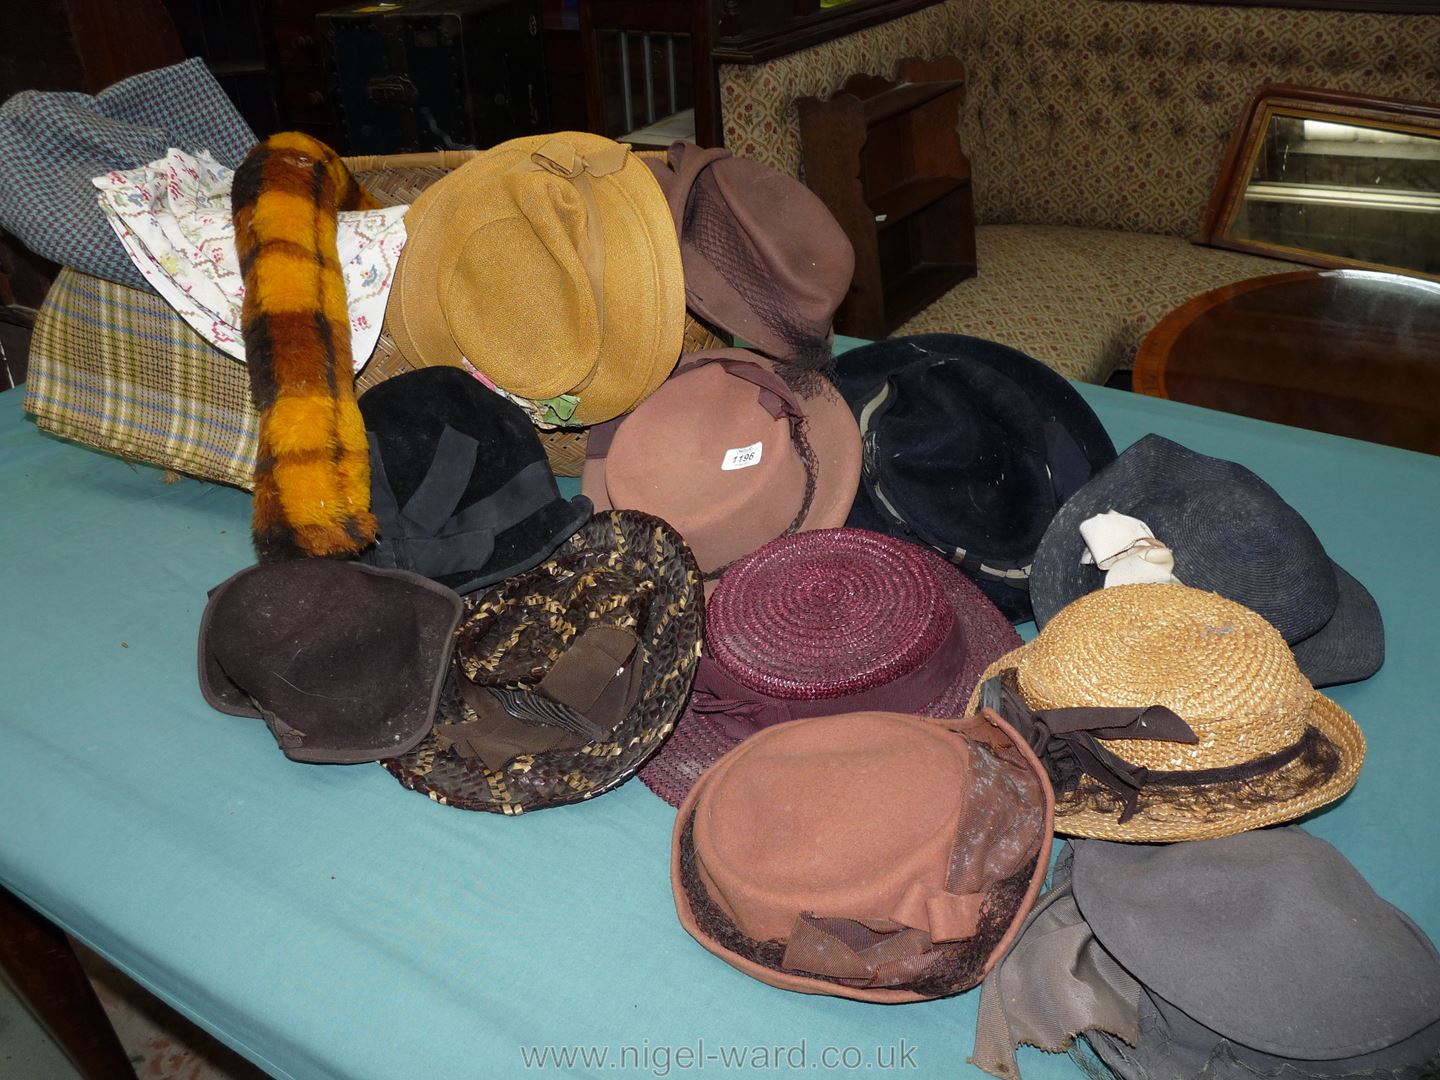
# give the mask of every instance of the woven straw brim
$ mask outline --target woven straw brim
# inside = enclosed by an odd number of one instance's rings
[[[478,761],[441,750],[432,732],[411,753],[381,763],[406,787],[450,807],[514,815],[528,810],[585,801],[616,787],[636,772],[659,748],[671,731],[687,698],[700,652],[703,606],[699,572],[683,540],[664,522],[647,515],[624,511],[597,514],[547,562],[516,581],[538,624],[551,612],[556,594],[590,588],[589,577],[612,580],[618,574],[654,588],[645,619],[634,631],[642,644],[633,663],[645,665],[638,701],[610,738],[573,749],[518,755],[497,771]],[[594,610],[619,609],[630,597],[599,595],[592,598]],[[578,576],[570,574],[575,560],[560,564],[567,556],[589,556]],[[529,618],[517,624],[515,633],[536,632]]]
[[[1253,807],[1241,808],[1218,803],[1201,811],[1147,798],[1143,789],[1135,815],[1121,825],[1119,811],[1101,812],[1076,804],[1071,794],[1056,792],[1055,833],[1080,838],[1133,842],[1169,842],[1219,838],[1298,819],[1343,797],[1355,785],[1367,750],[1364,736],[1352,716],[1332,700],[1314,691],[1301,725],[1313,726],[1338,751],[1341,766],[1326,781],[1292,798],[1281,798]],[[979,709],[980,688],[993,677],[1020,666],[1035,643],[1030,642],[995,662],[982,674],[970,698],[967,714]],[[1259,791],[1284,786],[1284,772],[1294,764],[1249,781],[1249,788]],[[1203,793],[1205,787],[1186,788],[1181,786],[1170,791]]]
[[[431,153],[354,157],[345,159],[360,184],[383,206],[411,204],[432,184],[477,155],[481,151],[439,151]],[[538,429],[538,433],[554,475],[578,478],[583,472],[588,434],[585,428]],[[356,378],[357,394],[393,376],[416,369],[396,345],[387,325],[366,365]],[[727,343],[709,326],[687,310],[685,314],[681,353],[724,347]],[[650,152],[639,152],[638,157],[653,156]]]

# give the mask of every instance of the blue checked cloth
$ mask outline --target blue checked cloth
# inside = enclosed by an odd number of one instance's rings
[[[234,168],[258,140],[200,59],[190,59],[173,66],[132,76],[92,96],[76,92],[21,91],[0,105],[0,226],[46,259],[140,289],[150,288],[130,260],[99,207],[92,177],[114,170],[132,169],[164,156],[171,146],[194,152],[205,148],[222,164]]]

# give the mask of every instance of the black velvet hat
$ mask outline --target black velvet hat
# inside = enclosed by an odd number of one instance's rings
[[[239,572],[212,591],[201,622],[198,653],[200,690],[208,703],[224,713],[264,719],[284,753],[294,760],[315,763],[350,763],[378,760],[407,752],[429,732],[452,650],[452,637],[464,609],[456,592],[414,573],[327,559],[308,559],[258,565]]]
[[[380,524],[380,538],[360,557],[370,565],[413,570],[466,594],[537,566],[592,516],[592,504],[586,496],[563,500],[534,427],[525,412],[459,368],[437,365],[396,376],[367,391],[358,401],[370,444],[371,507]]]
[[[1305,519],[1256,473],[1236,463],[1200,454],[1153,433],[1135,443],[1081,489],[1056,514],[1036,551],[1031,578],[1031,598],[1039,627],[1079,596],[1104,586],[1105,572],[1092,563],[1081,563],[1087,547],[1078,526],[1092,516],[1113,510],[1142,521],[1173,554],[1175,578],[1185,585],[1214,592],[1240,603],[1270,620],[1290,645],[1300,670],[1317,688],[1364,679],[1378,671],[1384,660],[1384,632],[1378,605],[1363,585],[1332,560]]]
[[[938,551],[968,574],[1014,623],[1032,618],[1028,589],[1031,559],[1047,526],[1064,500],[1115,457],[1114,445],[1091,408],[1062,375],[1020,352],[996,343],[959,335],[932,334],[887,340],[846,353],[837,360],[837,383],[859,422],[864,448],[861,489],[846,525],[905,538]]]

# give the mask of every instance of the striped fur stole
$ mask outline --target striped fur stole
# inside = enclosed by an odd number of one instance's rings
[[[366,435],[355,397],[349,320],[336,240],[337,211],[375,208],[378,204],[360,187],[331,148],[307,135],[291,132],[274,135],[253,149],[235,173],[232,198],[237,250],[245,286],[242,323],[252,394],[260,415],[252,525],[254,544],[261,563],[299,557],[356,554],[373,542],[378,526],[369,510],[370,484]]]

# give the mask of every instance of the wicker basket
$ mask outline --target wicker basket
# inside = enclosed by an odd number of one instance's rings
[[[158,293],[108,281],[65,267],[57,277],[37,317],[25,390],[25,406],[43,429],[76,442],[195,477],[248,489],[253,482],[258,426],[246,366],[225,355],[192,329]],[[424,188],[474,156],[474,151],[349,158],[349,165],[380,201],[391,204],[411,202]],[[543,431],[539,435],[555,474],[576,477],[583,467],[586,435],[582,429]],[[409,368],[388,335],[383,333],[369,362],[356,379],[360,391]],[[685,352],[721,344],[710,330],[692,318],[686,321]]]
[[[429,186],[484,151],[464,150],[344,158],[345,162],[360,183],[382,205],[410,204]],[[585,429],[563,428],[538,431],[553,472],[558,476],[580,476],[584,465],[587,436]],[[364,390],[395,375],[411,369],[410,362],[398,351],[387,329],[383,331],[370,360],[357,378],[357,392]],[[721,347],[727,344],[714,331],[687,311],[681,352]],[[639,151],[640,156],[660,156],[661,151]]]

